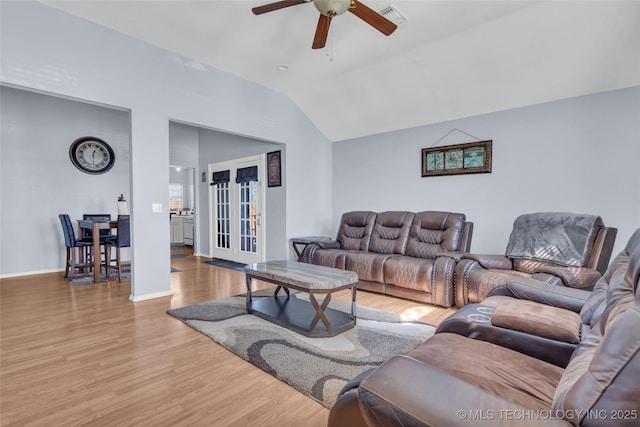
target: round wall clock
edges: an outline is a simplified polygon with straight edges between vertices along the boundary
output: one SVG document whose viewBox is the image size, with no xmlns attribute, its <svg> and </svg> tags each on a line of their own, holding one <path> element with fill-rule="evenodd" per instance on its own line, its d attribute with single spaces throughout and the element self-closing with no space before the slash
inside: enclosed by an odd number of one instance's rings
<svg viewBox="0 0 640 427">
<path fill-rule="evenodd" d="M 113 166 L 115 162 L 115 155 L 113 149 L 104 141 L 98 138 L 89 136 L 79 138 L 72 143 L 69 151 L 69 155 L 72 162 L 77 168 L 86 173 L 93 174 L 101 174 L 110 170 Z"/>
</svg>

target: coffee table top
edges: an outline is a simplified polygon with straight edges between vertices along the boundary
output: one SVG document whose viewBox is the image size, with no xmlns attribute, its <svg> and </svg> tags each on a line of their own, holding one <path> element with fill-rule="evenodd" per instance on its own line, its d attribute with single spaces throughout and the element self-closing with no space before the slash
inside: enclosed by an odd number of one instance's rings
<svg viewBox="0 0 640 427">
<path fill-rule="evenodd" d="M 358 281 L 358 277 L 355 272 L 310 264 L 294 261 L 269 261 L 262 263 L 256 263 L 245 266 L 244 272 L 254 278 L 275 281 L 284 285 L 291 285 L 303 290 L 322 290 L 329 291 L 346 287 Z"/>
</svg>

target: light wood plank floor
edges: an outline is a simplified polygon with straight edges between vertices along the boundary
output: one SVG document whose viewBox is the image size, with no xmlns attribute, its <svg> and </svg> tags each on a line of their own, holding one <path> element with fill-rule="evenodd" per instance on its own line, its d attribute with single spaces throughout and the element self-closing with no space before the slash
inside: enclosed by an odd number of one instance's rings
<svg viewBox="0 0 640 427">
<path fill-rule="evenodd" d="M 182 271 L 171 274 L 173 296 L 135 303 L 128 301 L 131 286 L 128 281 L 73 287 L 57 273 L 2 279 L 0 286 L 0 425 L 5 426 L 69 426 L 73 425 L 126 426 L 326 426 L 329 410 L 233 354 L 166 313 L 168 309 L 242 293 L 245 289 L 244 273 L 204 264 L 205 259 L 190 255 L 172 260 L 172 266 Z M 358 304 L 409 316 L 436 325 L 454 311 L 359 290 Z M 346 292 L 338 297 L 348 299 Z"/>
</svg>

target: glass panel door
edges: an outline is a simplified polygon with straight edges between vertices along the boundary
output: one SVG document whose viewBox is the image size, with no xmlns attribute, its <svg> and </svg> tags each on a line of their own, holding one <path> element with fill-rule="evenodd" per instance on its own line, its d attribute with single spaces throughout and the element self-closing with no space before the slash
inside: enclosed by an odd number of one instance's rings
<svg viewBox="0 0 640 427">
<path fill-rule="evenodd" d="M 240 194 L 240 231 L 239 235 L 240 241 L 240 249 L 242 252 L 255 254 L 257 251 L 257 193 L 258 182 L 248 182 L 246 183 L 241 183 L 239 188 Z"/>
<path fill-rule="evenodd" d="M 230 218 L 229 211 L 230 213 L 229 198 L 229 183 L 219 183 L 215 185 L 215 191 L 216 195 L 215 199 L 216 211 L 216 230 L 215 228 L 216 240 L 215 238 L 217 248 L 228 249 L 230 248 Z"/>
<path fill-rule="evenodd" d="M 234 261 L 247 264 L 264 261 L 264 227 L 262 214 L 264 197 L 264 155 L 209 165 L 209 176 L 218 171 L 229 170 L 229 182 L 217 183 L 210 188 L 210 257 Z M 258 173 L 257 181 L 236 182 L 237 170 L 253 166 L 257 167 Z M 251 178 L 244 177 L 244 179 L 256 179 L 252 174 Z M 242 174 L 238 180 L 243 180 Z"/>
</svg>

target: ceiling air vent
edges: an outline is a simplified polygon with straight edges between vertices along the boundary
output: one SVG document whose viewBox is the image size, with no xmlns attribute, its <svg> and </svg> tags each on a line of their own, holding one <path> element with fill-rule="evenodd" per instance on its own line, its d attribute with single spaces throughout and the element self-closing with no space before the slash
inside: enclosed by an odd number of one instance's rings
<svg viewBox="0 0 640 427">
<path fill-rule="evenodd" d="M 379 14 L 395 24 L 399 25 L 406 21 L 407 21 L 407 17 L 394 5 L 390 3 L 388 6 L 379 11 Z"/>
</svg>

